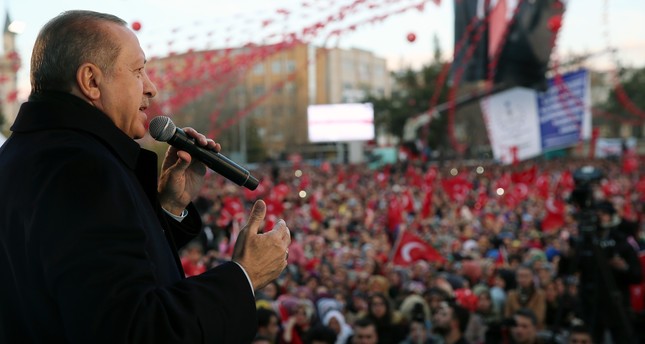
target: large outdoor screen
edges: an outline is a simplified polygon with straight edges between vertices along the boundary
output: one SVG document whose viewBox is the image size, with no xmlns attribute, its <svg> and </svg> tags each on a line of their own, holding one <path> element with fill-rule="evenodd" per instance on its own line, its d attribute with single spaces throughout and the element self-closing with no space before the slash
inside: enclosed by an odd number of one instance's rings
<svg viewBox="0 0 645 344">
<path fill-rule="evenodd" d="M 333 142 L 364 141 L 373 140 L 375 136 L 374 123 L 374 112 L 372 103 L 364 103 L 360 104 L 338 104 L 310 105 L 307 110 L 308 120 L 308 135 L 309 141 L 314 143 L 323 142 Z"/>
</svg>

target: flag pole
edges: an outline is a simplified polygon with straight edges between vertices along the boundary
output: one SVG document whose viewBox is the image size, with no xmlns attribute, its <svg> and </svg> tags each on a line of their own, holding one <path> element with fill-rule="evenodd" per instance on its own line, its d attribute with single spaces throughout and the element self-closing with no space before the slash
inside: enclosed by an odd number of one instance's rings
<svg viewBox="0 0 645 344">
<path fill-rule="evenodd" d="M 394 256 L 396 253 L 402 237 L 402 235 L 405 230 L 405 225 L 400 225 L 399 228 L 395 242 L 393 248 L 390 253 L 388 259 L 388 264 L 392 263 Z"/>
</svg>

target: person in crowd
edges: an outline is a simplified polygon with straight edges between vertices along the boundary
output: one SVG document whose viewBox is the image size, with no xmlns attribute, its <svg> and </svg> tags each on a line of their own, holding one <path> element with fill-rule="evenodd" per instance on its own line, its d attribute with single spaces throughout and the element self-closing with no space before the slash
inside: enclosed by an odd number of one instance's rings
<svg viewBox="0 0 645 344">
<path fill-rule="evenodd" d="M 311 328 L 308 332 L 305 337 L 304 344 L 335 344 L 337 337 L 335 332 L 330 328 L 326 326 L 320 324 Z"/>
<path fill-rule="evenodd" d="M 323 321 L 323 325 L 327 326 L 333 330 L 336 335 L 336 340 L 335 344 L 345 344 L 353 333 L 351 326 L 346 323 L 344 315 L 340 311 L 336 310 L 329 310 L 324 316 Z"/>
<path fill-rule="evenodd" d="M 264 308 L 258 308 L 257 311 L 258 326 L 257 329 L 257 335 L 260 335 L 269 339 L 271 344 L 275 344 L 277 339 L 278 334 L 280 330 L 280 324 L 279 315 L 274 311 L 270 309 Z"/>
<path fill-rule="evenodd" d="M 431 334 L 426 325 L 426 322 L 422 319 L 417 318 L 412 320 L 409 324 L 409 332 L 407 338 L 398 344 L 433 344 L 437 342 L 432 338 Z"/>
<path fill-rule="evenodd" d="M 389 298 L 384 293 L 377 293 L 370 296 L 368 301 L 369 309 L 367 317 L 369 317 L 376 325 L 379 339 L 379 343 L 397 343 L 405 338 L 406 328 L 402 323 L 400 314 L 393 311 Z"/>
<path fill-rule="evenodd" d="M 256 299 L 266 300 L 270 300 L 273 301 L 277 300 L 280 295 L 281 291 L 280 290 L 280 285 L 276 282 L 278 281 L 274 280 L 261 289 L 256 292 Z"/>
<path fill-rule="evenodd" d="M 534 312 L 528 308 L 521 308 L 513 313 L 513 324 L 511 330 L 512 344 L 538 344 L 537 328 L 538 320 Z"/>
<path fill-rule="evenodd" d="M 303 343 L 306 336 L 312 325 L 314 310 L 309 300 L 302 300 L 301 298 L 293 308 L 290 315 L 284 324 L 281 336 L 280 337 L 280 343 L 285 344 L 298 344 Z"/>
<path fill-rule="evenodd" d="M 465 338 L 472 344 L 485 343 L 498 343 L 502 341 L 502 335 L 501 331 L 502 323 L 502 319 L 500 313 L 494 308 L 490 290 L 486 287 L 478 287 L 474 292 L 477 297 L 477 308 L 471 315 L 465 334 Z"/>
<path fill-rule="evenodd" d="M 570 327 L 572 322 L 575 319 L 576 313 L 577 300 L 569 292 L 561 294 L 558 293 L 557 286 L 555 281 L 550 281 L 544 288 L 546 301 L 545 324 L 545 328 L 551 331 L 558 332 L 564 328 Z"/>
<path fill-rule="evenodd" d="M 522 265 L 517 268 L 516 273 L 517 288 L 508 292 L 505 308 L 505 317 L 509 318 L 513 316 L 518 309 L 525 308 L 531 309 L 537 318 L 537 325 L 538 329 L 542 329 L 544 326 L 544 322 L 546 310 L 546 299 L 543 291 L 535 286 L 534 273 L 530 266 L 526 265 Z"/>
<path fill-rule="evenodd" d="M 439 310 L 443 302 L 450 300 L 450 296 L 444 289 L 436 287 L 432 287 L 427 289 L 423 294 L 425 300 L 428 305 L 431 315 L 436 314 Z"/>
<path fill-rule="evenodd" d="M 354 324 L 354 333 L 351 338 L 351 344 L 376 344 L 383 343 L 379 339 L 377 330 L 376 325 L 371 319 L 367 318 L 362 318 L 357 320 Z"/>
<path fill-rule="evenodd" d="M 0 203 L 0 270 L 7 272 L 0 288 L 0 342 L 159 343 L 194 342 L 245 343 L 253 339 L 257 325 L 254 292 L 279 276 L 285 267 L 290 235 L 284 220 L 277 221 L 271 232 L 259 235 L 266 211 L 266 203 L 257 201 L 239 235 L 233 251 L 232 260 L 191 278 L 185 278 L 177 250 L 195 237 L 202 228 L 201 218 L 191 201 L 196 198 L 204 182 L 207 166 L 172 146 L 167 150 L 158 180 L 156 153 L 141 148 L 136 141 L 146 135 L 147 109 L 158 91 L 146 72 L 146 58 L 135 34 L 123 20 L 113 15 L 89 11 L 75 10 L 62 13 L 45 24 L 37 36 L 31 59 L 31 93 L 27 102 L 22 105 L 11 129 L 13 133 L 0 150 L 0 194 L 12 201 Z M 217 151 L 222 147 L 189 127 L 184 131 L 200 146 Z"/>
<path fill-rule="evenodd" d="M 433 331 L 441 337 L 444 343 L 449 344 L 469 344 L 469 342 L 465 339 L 464 334 L 469 321 L 470 313 L 464 308 L 453 302 L 442 302 L 437 312 L 433 317 Z"/>
<path fill-rule="evenodd" d="M 600 201 L 586 212 L 582 209 L 578 210 L 578 218 L 597 216 L 597 220 L 593 222 L 593 232 L 582 232 L 577 236 L 564 243 L 564 254 L 560 262 L 560 273 L 564 276 L 580 276 L 579 280 L 575 287 L 579 290 L 581 317 L 583 321 L 593 332 L 594 341 L 602 343 L 608 332 L 614 341 L 625 342 L 635 340 L 634 318 L 630 305 L 630 286 L 640 283 L 642 276 L 641 265 L 635 248 L 630 245 L 623 231 L 618 229 L 621 223 L 621 219 L 611 201 Z M 587 218 L 582 220 L 591 221 Z M 596 245 L 591 244 L 592 240 Z"/>
<path fill-rule="evenodd" d="M 583 326 L 579 325 L 572 327 L 570 331 L 567 343 L 570 344 L 594 344 L 594 341 L 590 331 Z"/>
<path fill-rule="evenodd" d="M 206 271 L 206 266 L 203 259 L 203 247 L 201 243 L 195 240 L 188 243 L 182 253 L 181 262 L 184 273 L 186 277 L 190 277 L 198 275 Z"/>
<path fill-rule="evenodd" d="M 251 344 L 273 344 L 269 338 L 258 334 L 252 339 Z"/>
</svg>

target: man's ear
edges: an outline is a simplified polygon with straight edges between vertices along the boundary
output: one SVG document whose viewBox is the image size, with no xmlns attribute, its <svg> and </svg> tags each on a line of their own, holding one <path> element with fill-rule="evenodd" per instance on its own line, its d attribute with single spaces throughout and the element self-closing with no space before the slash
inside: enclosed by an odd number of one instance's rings
<svg viewBox="0 0 645 344">
<path fill-rule="evenodd" d="M 101 93 L 99 86 L 103 77 L 103 72 L 95 65 L 90 63 L 86 63 L 77 68 L 76 79 L 78 88 L 81 93 L 90 101 L 99 100 Z"/>
</svg>

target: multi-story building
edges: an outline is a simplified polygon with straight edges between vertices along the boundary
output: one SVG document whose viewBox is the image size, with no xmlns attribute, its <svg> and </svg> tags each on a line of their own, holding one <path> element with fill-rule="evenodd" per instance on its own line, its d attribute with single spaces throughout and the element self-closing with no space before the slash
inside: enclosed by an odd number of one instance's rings
<svg viewBox="0 0 645 344">
<path fill-rule="evenodd" d="M 0 56 L 0 114 L 3 118 L 4 126 L 6 130 L 13 123 L 19 107 L 17 96 L 17 73 L 20 67 L 20 58 L 16 50 L 16 34 L 9 29 L 12 22 L 7 12 L 3 33 L 3 50 Z"/>
<path fill-rule="evenodd" d="M 367 51 L 356 49 L 347 50 L 321 48 L 299 42 L 269 46 L 248 46 L 236 49 L 204 52 L 194 52 L 152 60 L 149 64 L 153 77 L 160 85 L 158 98 L 163 102 L 182 92 L 182 88 L 191 83 L 195 84 L 195 77 L 184 77 L 185 81 L 163 82 L 171 69 L 174 76 L 180 70 L 190 68 L 213 71 L 210 76 L 203 71 L 199 77 L 206 75 L 203 81 L 213 87 L 201 87 L 201 94 L 194 97 L 195 102 L 189 102 L 180 108 L 171 109 L 177 117 L 184 117 L 184 124 L 194 126 L 201 130 L 223 129 L 216 138 L 231 151 L 241 151 L 243 160 L 247 151 L 252 155 L 252 135 L 269 157 L 284 157 L 292 153 L 307 154 L 324 150 L 323 146 L 308 143 L 307 122 L 307 106 L 313 104 L 327 104 L 361 102 L 369 95 L 388 95 L 390 81 L 384 60 Z M 219 113 L 209 117 L 208 113 Z"/>
</svg>

